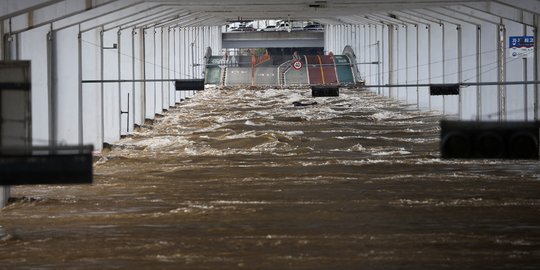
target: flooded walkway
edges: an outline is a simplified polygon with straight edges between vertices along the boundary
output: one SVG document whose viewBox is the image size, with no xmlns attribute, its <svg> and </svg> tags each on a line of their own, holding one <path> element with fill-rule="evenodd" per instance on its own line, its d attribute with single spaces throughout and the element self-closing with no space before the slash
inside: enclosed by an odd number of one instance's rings
<svg viewBox="0 0 540 270">
<path fill-rule="evenodd" d="M 309 90 L 206 90 L 169 112 L 152 126 L 144 127 L 133 136 L 122 140 L 95 165 L 95 183 L 91 186 L 14 187 L 13 191 L 16 201 L 0 212 L 0 269 L 373 269 L 538 269 L 540 262 L 540 163 L 533 161 L 466 161 L 440 160 L 438 149 L 438 115 L 408 109 L 394 102 L 365 91 L 343 90 L 340 97 L 312 99 Z M 318 102 L 314 106 L 294 107 L 293 101 Z"/>
</svg>

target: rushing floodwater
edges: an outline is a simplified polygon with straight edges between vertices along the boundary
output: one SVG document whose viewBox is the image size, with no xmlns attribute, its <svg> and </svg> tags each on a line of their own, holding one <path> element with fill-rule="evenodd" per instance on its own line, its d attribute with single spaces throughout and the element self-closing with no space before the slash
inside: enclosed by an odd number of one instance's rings
<svg viewBox="0 0 540 270">
<path fill-rule="evenodd" d="M 212 90 L 202 91 L 194 98 L 171 110 L 154 124 L 117 143 L 95 166 L 95 183 L 90 186 L 50 186 L 16 187 L 12 190 L 16 200 L 0 212 L 0 269 L 7 269 L 293 269 L 540 269 L 540 163 L 533 161 L 459 161 L 438 159 L 438 115 L 411 110 L 392 101 L 364 91 L 343 90 L 340 97 L 316 98 L 317 106 L 293 107 L 293 101 L 313 101 L 308 90 Z"/>
</svg>

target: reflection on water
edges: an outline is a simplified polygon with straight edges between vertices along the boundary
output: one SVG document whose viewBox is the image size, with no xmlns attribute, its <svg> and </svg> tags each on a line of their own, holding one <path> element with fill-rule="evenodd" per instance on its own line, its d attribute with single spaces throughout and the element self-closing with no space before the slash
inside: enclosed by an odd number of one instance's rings
<svg viewBox="0 0 540 270">
<path fill-rule="evenodd" d="M 154 125 L 144 127 L 132 136 L 119 142 L 96 164 L 94 186 L 47 186 L 14 188 L 15 201 L 0 212 L 0 269 L 50 269 L 65 268 L 88 269 L 239 269 L 430 269 L 435 268 L 536 269 L 540 264 L 540 171 L 537 161 L 478 161 L 440 160 L 438 150 L 438 115 L 413 110 L 365 91 L 343 90 L 340 97 L 311 99 L 309 90 L 224 90 L 210 89 L 171 110 Z M 311 102 L 315 100 L 316 106 L 294 107 L 293 101 Z"/>
</svg>

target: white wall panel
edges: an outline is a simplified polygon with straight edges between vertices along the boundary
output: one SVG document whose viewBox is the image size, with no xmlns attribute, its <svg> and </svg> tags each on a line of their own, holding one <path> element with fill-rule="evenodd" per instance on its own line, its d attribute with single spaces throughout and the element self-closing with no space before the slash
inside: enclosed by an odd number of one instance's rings
<svg viewBox="0 0 540 270">
<path fill-rule="evenodd" d="M 444 62 L 443 83 L 457 83 L 460 71 L 458 69 L 458 45 L 458 26 L 454 24 L 444 23 Z M 455 95 L 448 96 L 444 96 L 443 113 L 450 115 L 457 115 L 459 112 L 459 97 Z"/>
<path fill-rule="evenodd" d="M 83 103 L 83 140 L 84 144 L 93 144 L 95 150 L 101 150 L 103 142 L 102 135 L 102 128 L 101 121 L 102 117 L 101 104 L 101 84 L 95 83 L 86 83 L 82 85 Z M 96 29 L 82 33 L 81 37 L 82 63 L 82 80 L 101 80 L 101 69 L 100 29 Z"/>
<path fill-rule="evenodd" d="M 177 62 L 175 58 L 176 54 L 176 29 L 174 28 L 169 30 L 168 35 L 168 57 L 167 55 L 168 63 L 168 79 L 175 79 L 177 78 L 175 73 L 176 69 L 176 62 Z M 168 82 L 168 106 L 170 107 L 175 106 L 176 101 L 175 94 L 175 88 L 173 82 Z"/>
<path fill-rule="evenodd" d="M 57 143 L 67 145 L 74 145 L 79 144 L 79 69 L 78 42 L 78 36 L 79 32 L 78 25 L 58 31 L 56 31 L 54 41 L 55 50 L 54 51 L 54 62 L 55 70 L 53 78 L 57 96 L 55 101 L 57 108 L 57 113 L 56 117 L 57 123 Z"/>
<path fill-rule="evenodd" d="M 163 38 L 162 40 L 163 33 L 162 28 L 155 28 L 154 51 L 154 56 L 153 67 L 155 74 L 155 79 L 159 80 L 163 79 L 163 71 L 162 69 L 163 65 L 162 61 L 163 57 L 162 58 L 163 48 Z M 157 81 L 154 85 L 155 89 L 154 94 L 154 113 L 159 114 L 163 111 L 162 107 L 163 99 L 163 82 Z"/>
<path fill-rule="evenodd" d="M 436 84 L 439 83 L 443 83 L 444 72 L 443 65 L 443 30 L 444 26 L 439 24 L 432 24 L 430 28 L 430 59 L 429 63 L 430 67 L 430 83 Z M 431 109 L 438 111 L 443 111 L 443 96 L 431 96 Z"/>
<path fill-rule="evenodd" d="M 178 48 L 179 48 L 177 57 L 179 62 L 179 66 L 178 73 L 179 79 L 185 79 L 186 77 L 186 45 L 186 29 L 184 28 L 178 28 Z M 184 91 L 180 91 L 178 92 L 177 93 L 177 97 L 179 101 L 180 101 L 184 100 L 185 96 L 185 92 Z"/>
<path fill-rule="evenodd" d="M 369 28 L 369 60 L 370 63 L 378 62 L 380 60 L 380 56 L 378 54 L 380 46 L 380 41 L 377 36 L 377 30 L 378 30 L 376 25 L 370 25 Z M 371 64 L 367 66 L 369 71 L 369 76 L 371 84 L 379 84 L 380 80 L 378 68 L 380 67 L 376 64 Z M 372 91 L 380 93 L 378 88 L 373 88 Z M 349 27 L 345 27 L 344 30 L 347 31 Z"/>
<path fill-rule="evenodd" d="M 119 116 L 120 112 L 119 103 L 119 83 L 104 83 L 104 142 L 111 143 L 120 139 L 120 125 Z M 118 57 L 118 48 L 112 48 L 114 44 L 118 44 L 118 29 L 114 29 L 103 32 L 103 57 L 104 61 L 103 66 L 104 72 L 103 80 L 119 80 L 118 64 L 119 66 Z"/>
<path fill-rule="evenodd" d="M 407 37 L 407 25 L 402 25 L 398 26 L 397 39 L 398 39 L 397 58 L 397 68 L 396 66 L 397 74 L 397 84 L 407 84 L 407 50 L 408 52 L 407 44 L 408 46 Z M 401 101 L 407 101 L 407 89 L 403 87 L 397 87 L 397 94 L 396 98 Z"/>
<path fill-rule="evenodd" d="M 144 63 L 145 53 L 144 45 L 145 40 L 142 29 L 133 29 L 134 51 L 134 56 L 132 65 L 134 65 L 134 78 L 137 80 L 143 80 L 145 76 L 144 75 L 145 61 Z M 134 82 L 134 97 L 133 108 L 134 112 L 133 114 L 135 119 L 134 122 L 137 125 L 141 125 L 144 123 L 145 113 L 144 95 L 145 87 L 145 82 Z"/>
<path fill-rule="evenodd" d="M 418 84 L 428 84 L 430 81 L 429 75 L 430 75 L 430 42 L 430 25 L 419 24 L 417 29 L 418 33 L 418 45 L 417 49 L 418 53 Z M 431 97 L 429 91 L 429 87 L 418 87 L 418 107 L 423 110 L 430 110 L 431 103 L 430 101 Z"/>
<path fill-rule="evenodd" d="M 169 30 L 165 27 L 162 32 L 162 38 L 161 69 L 162 77 L 165 81 L 170 78 L 169 73 L 170 66 L 169 55 L 169 46 L 170 48 L 169 39 Z M 170 91 L 172 83 L 170 82 L 162 82 L 162 97 L 161 106 L 162 110 L 167 110 L 169 107 L 169 101 Z"/>
<path fill-rule="evenodd" d="M 49 28 L 45 26 L 21 33 L 19 39 L 19 60 L 31 60 L 32 88 L 32 137 L 34 145 L 49 145 L 49 138 L 49 91 L 48 87 L 49 83 L 48 72 L 47 35 Z"/>
<path fill-rule="evenodd" d="M 149 28 L 144 31 L 145 33 L 144 37 L 145 41 L 145 55 L 144 59 L 145 71 L 145 79 L 150 80 L 155 79 L 155 43 L 154 39 L 155 37 L 154 28 Z M 154 119 L 155 113 L 155 82 L 145 82 L 145 119 Z"/>
<path fill-rule="evenodd" d="M 418 25 L 408 24 L 406 30 L 407 30 L 406 45 L 406 81 L 407 84 L 417 84 L 418 82 L 418 44 Z M 406 103 L 411 105 L 418 104 L 418 87 L 406 87 Z"/>
<path fill-rule="evenodd" d="M 180 38 L 181 32 L 179 27 L 175 28 L 175 39 L 174 37 L 175 45 L 175 52 L 174 56 L 175 64 L 175 79 L 177 79 L 181 78 L 181 43 Z M 175 96 L 175 102 L 178 103 L 182 100 L 181 99 L 180 92 L 175 91 L 174 98 Z"/>
<path fill-rule="evenodd" d="M 509 36 L 525 36 L 525 31 L 524 26 L 521 24 L 505 20 L 504 22 L 506 30 L 505 43 L 505 49 L 506 53 L 505 56 L 506 66 L 505 70 L 506 72 L 505 76 L 507 81 L 523 81 L 525 72 L 524 66 L 526 61 L 522 57 L 516 58 L 512 57 L 511 52 L 509 49 Z M 527 89 L 526 85 L 508 85 L 506 88 L 506 120 L 524 120 L 528 116 L 527 111 L 528 100 L 527 99 Z"/>
<path fill-rule="evenodd" d="M 535 86 L 531 84 L 525 86 L 527 90 L 527 105 L 528 107 L 527 112 L 527 116 L 526 120 L 530 121 L 535 120 L 534 113 L 535 101 L 534 103 L 535 95 Z M 528 57 L 525 64 L 526 68 L 526 74 L 527 72 L 526 81 L 535 81 L 535 55 L 533 51 Z M 526 29 L 525 35 L 530 36 L 535 36 L 535 28 L 531 26 L 527 26 Z M 538 37 L 536 40 L 538 41 Z"/>
<path fill-rule="evenodd" d="M 361 68 L 362 66 L 361 73 L 361 77 L 365 80 L 366 84 L 371 84 L 370 71 L 370 66 L 369 62 L 371 61 L 370 56 L 370 42 L 371 42 L 369 34 L 369 25 L 364 25 L 363 30 L 362 37 L 363 35 L 363 41 L 361 45 L 363 54 L 362 55 L 363 58 L 361 62 Z"/>
<path fill-rule="evenodd" d="M 480 82 L 498 82 L 497 67 L 497 47 L 499 30 L 497 25 L 486 23 L 482 25 L 480 30 L 481 34 L 480 38 L 481 42 L 480 69 Z M 481 86 L 480 94 L 481 120 L 498 120 L 498 95 L 497 86 Z"/>
<path fill-rule="evenodd" d="M 390 42 L 389 35 L 391 31 L 389 25 L 381 25 L 381 36 L 382 34 L 381 41 L 382 45 L 381 46 L 381 69 L 382 75 L 381 73 L 382 84 L 390 84 L 389 80 L 390 78 L 389 73 L 390 61 L 389 63 L 390 58 L 388 54 L 389 50 Z M 385 87 L 381 89 L 383 95 L 389 97 L 390 95 L 390 88 Z"/>
<path fill-rule="evenodd" d="M 462 82 L 477 82 L 478 73 L 477 70 L 478 60 L 477 62 L 478 46 L 477 37 L 478 33 L 477 26 L 472 24 L 462 24 L 461 27 L 462 34 L 461 45 L 461 71 L 460 77 Z M 477 98 L 478 86 L 461 87 L 461 98 L 462 102 L 461 111 L 461 119 L 466 120 L 477 120 Z"/>
<path fill-rule="evenodd" d="M 120 79 L 125 80 L 130 80 L 134 79 L 133 68 L 133 58 L 135 57 L 133 54 L 133 40 L 132 29 L 125 29 L 121 31 L 119 46 L 120 54 Z M 129 112 L 121 115 L 120 120 L 121 135 L 125 135 L 133 132 L 133 102 L 134 95 L 133 93 L 134 83 L 130 82 L 122 82 L 121 87 L 120 100 L 119 104 L 121 112 Z"/>
</svg>

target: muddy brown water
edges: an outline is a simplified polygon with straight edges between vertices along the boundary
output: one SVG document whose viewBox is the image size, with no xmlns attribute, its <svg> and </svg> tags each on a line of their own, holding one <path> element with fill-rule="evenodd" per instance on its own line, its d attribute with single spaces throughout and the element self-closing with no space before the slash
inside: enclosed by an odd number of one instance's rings
<svg viewBox="0 0 540 270">
<path fill-rule="evenodd" d="M 209 89 L 172 109 L 155 123 L 120 141 L 95 164 L 95 184 L 79 186 L 29 186 L 13 188 L 14 201 L 0 212 L 0 269 L 540 269 L 540 164 L 536 161 L 462 160 L 440 160 L 438 150 L 439 114 L 420 112 L 366 91 L 343 90 L 340 97 L 315 98 L 315 106 L 293 107 L 292 101 L 313 102 L 308 89 L 223 90 Z"/>
</svg>

